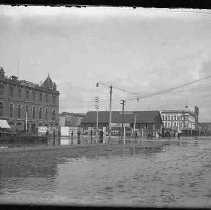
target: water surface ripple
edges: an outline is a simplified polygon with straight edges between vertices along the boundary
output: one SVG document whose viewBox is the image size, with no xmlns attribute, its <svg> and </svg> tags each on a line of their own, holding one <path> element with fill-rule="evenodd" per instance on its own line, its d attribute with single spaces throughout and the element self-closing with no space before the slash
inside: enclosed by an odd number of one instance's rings
<svg viewBox="0 0 211 210">
<path fill-rule="evenodd" d="M 88 158 L 84 157 L 80 158 L 47 158 L 43 160 L 38 152 L 36 159 L 23 157 L 16 160 L 9 158 L 4 162 L 0 160 L 0 203 L 22 203 L 29 204 L 33 203 L 40 204 L 62 204 L 113 205 L 148 206 L 207 207 L 211 207 L 211 140 L 202 140 L 198 139 L 184 145 L 172 145 L 161 151 L 157 152 L 142 152 L 123 155 L 94 156 L 94 158 Z"/>
</svg>

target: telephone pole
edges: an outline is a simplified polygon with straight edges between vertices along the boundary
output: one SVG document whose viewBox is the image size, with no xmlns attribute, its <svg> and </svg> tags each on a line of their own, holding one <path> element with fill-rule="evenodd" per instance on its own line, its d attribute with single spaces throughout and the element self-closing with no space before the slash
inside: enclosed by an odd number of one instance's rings
<svg viewBox="0 0 211 210">
<path fill-rule="evenodd" d="M 112 85 L 108 88 L 110 88 L 110 102 L 109 115 L 109 141 L 111 141 L 111 126 L 112 112 Z"/>
<path fill-rule="evenodd" d="M 124 130 L 124 109 L 126 100 L 125 102 L 125 100 L 121 100 L 122 102 L 121 101 L 122 107 L 122 127 L 121 138 L 122 138 Z"/>
<path fill-rule="evenodd" d="M 98 132 L 99 128 L 98 127 L 99 119 L 98 115 L 99 105 L 99 97 L 95 97 L 95 102 L 96 104 L 95 105 L 97 117 L 96 122 L 96 139 L 98 139 Z"/>
</svg>

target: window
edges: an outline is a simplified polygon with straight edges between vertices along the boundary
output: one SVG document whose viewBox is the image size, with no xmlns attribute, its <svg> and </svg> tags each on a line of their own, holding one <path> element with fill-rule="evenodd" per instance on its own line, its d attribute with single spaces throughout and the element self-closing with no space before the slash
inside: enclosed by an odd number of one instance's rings
<svg viewBox="0 0 211 210">
<path fill-rule="evenodd" d="M 18 105 L 18 118 L 21 118 L 21 105 Z"/>
<path fill-rule="evenodd" d="M 36 91 L 32 91 L 32 96 L 34 101 L 35 99 L 35 95 L 36 97 L 35 92 Z"/>
<path fill-rule="evenodd" d="M 13 104 L 10 104 L 9 111 L 10 109 L 10 117 L 13 117 L 13 106 L 14 108 Z"/>
<path fill-rule="evenodd" d="M 39 113 L 39 119 L 43 118 L 42 117 L 42 108 L 40 108 Z"/>
<path fill-rule="evenodd" d="M 46 94 L 46 103 L 48 103 L 48 94 Z"/>
<path fill-rule="evenodd" d="M 41 92 L 39 96 L 40 102 L 42 102 L 42 94 Z"/>
<path fill-rule="evenodd" d="M 48 115 L 48 109 L 46 109 L 45 112 L 45 118 L 47 121 Z"/>
<path fill-rule="evenodd" d="M 13 96 L 13 88 L 14 87 L 10 86 L 10 96 Z"/>
<path fill-rule="evenodd" d="M 52 113 L 52 120 L 55 120 L 55 110 L 53 110 Z"/>
<path fill-rule="evenodd" d="M 80 125 L 81 123 L 81 118 L 77 118 L 77 125 Z"/>
<path fill-rule="evenodd" d="M 21 89 L 19 87 L 18 92 L 18 97 L 21 98 Z"/>
<path fill-rule="evenodd" d="M 4 95 L 4 86 L 2 85 L 0 85 L 0 95 Z"/>
<path fill-rule="evenodd" d="M 56 96 L 55 95 L 51 96 L 53 97 L 53 103 L 55 106 L 56 100 Z"/>
<path fill-rule="evenodd" d="M 28 116 L 29 108 L 27 104 L 26 108 L 27 118 Z"/>
<path fill-rule="evenodd" d="M 0 117 L 4 116 L 3 115 L 3 104 L 4 103 L 0 102 Z"/>
<path fill-rule="evenodd" d="M 36 113 L 36 108 L 34 106 L 32 111 L 33 119 L 35 119 Z"/>
<path fill-rule="evenodd" d="M 26 99 L 29 99 L 29 90 L 26 90 Z"/>
</svg>

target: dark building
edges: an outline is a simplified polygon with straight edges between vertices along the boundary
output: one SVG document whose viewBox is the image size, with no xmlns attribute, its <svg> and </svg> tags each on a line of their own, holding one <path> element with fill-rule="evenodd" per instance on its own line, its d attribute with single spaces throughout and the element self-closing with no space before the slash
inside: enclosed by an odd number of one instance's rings
<svg viewBox="0 0 211 210">
<path fill-rule="evenodd" d="M 209 123 L 199 123 L 199 127 L 198 125 L 199 129 L 198 127 L 199 131 L 199 135 L 210 136 L 211 134 L 211 122 L 207 122 Z"/>
<path fill-rule="evenodd" d="M 49 75 L 47 77 L 45 81 L 40 85 L 30 82 L 24 80 L 20 80 L 15 76 L 7 77 L 2 67 L 0 67 L 0 119 L 4 119 L 8 122 L 11 127 L 12 131 L 17 132 L 26 132 L 26 127 L 28 133 L 37 133 L 37 126 L 58 126 L 59 99 L 59 93 L 57 90 L 56 84 L 52 81 Z M 27 126 L 25 125 L 27 121 Z"/>
<path fill-rule="evenodd" d="M 132 129 L 134 128 L 134 122 L 135 124 L 135 128 L 140 131 L 147 132 L 151 132 L 154 136 L 156 132 L 161 132 L 162 126 L 162 121 L 161 116 L 159 111 L 137 111 L 135 112 L 131 111 L 129 112 L 125 111 L 123 116 L 123 111 L 112 111 L 112 118 L 111 123 L 112 121 L 112 126 L 121 127 L 122 123 L 122 116 L 124 122 L 127 126 L 128 127 Z M 97 112 L 95 111 L 89 111 L 84 118 L 81 123 L 82 127 L 85 128 L 92 127 L 96 128 L 97 120 Z M 109 124 L 109 111 L 99 111 L 98 114 L 98 123 L 99 129 L 103 129 L 101 128 L 106 127 L 108 128 Z"/>
</svg>

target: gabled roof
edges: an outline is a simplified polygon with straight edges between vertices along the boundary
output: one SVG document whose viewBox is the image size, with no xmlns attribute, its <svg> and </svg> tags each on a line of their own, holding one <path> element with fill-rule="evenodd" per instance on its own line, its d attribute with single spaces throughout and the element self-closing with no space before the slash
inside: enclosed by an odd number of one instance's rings
<svg viewBox="0 0 211 210">
<path fill-rule="evenodd" d="M 43 82 L 42 87 L 47 89 L 51 89 L 52 90 L 54 86 L 54 84 L 51 79 L 49 75 L 49 73 L 45 81 Z"/>
<path fill-rule="evenodd" d="M 159 117 L 160 119 L 160 115 L 159 111 L 137 111 L 135 112 L 131 112 L 129 113 L 125 112 L 124 117 L 124 122 L 127 123 L 134 123 L 135 115 L 136 112 L 136 123 L 154 123 L 156 119 L 156 117 Z M 87 112 L 85 117 L 84 118 L 81 123 L 96 123 L 97 112 L 95 111 L 91 111 Z M 99 123 L 108 123 L 109 121 L 109 111 L 99 111 L 98 113 L 98 117 Z M 112 123 L 121 123 L 122 121 L 122 112 L 120 111 L 112 111 Z"/>
</svg>

